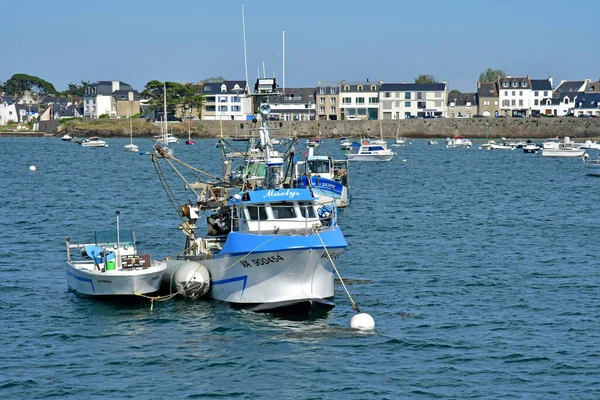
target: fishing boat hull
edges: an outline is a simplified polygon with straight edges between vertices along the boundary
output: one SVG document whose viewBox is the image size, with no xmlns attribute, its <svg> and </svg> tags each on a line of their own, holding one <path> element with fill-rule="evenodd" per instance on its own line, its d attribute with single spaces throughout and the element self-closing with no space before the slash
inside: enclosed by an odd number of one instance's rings
<svg viewBox="0 0 600 400">
<path fill-rule="evenodd" d="M 221 252 L 211 257 L 189 256 L 184 260 L 167 260 L 168 268 L 174 270 L 178 268 L 178 264 L 196 262 L 197 268 L 204 267 L 209 272 L 210 278 L 209 296 L 214 299 L 226 302 L 237 308 L 246 308 L 262 312 L 285 312 L 296 313 L 300 311 L 309 313 L 317 309 L 321 310 L 333 308 L 334 284 L 334 271 L 331 259 L 336 260 L 347 246 L 340 229 L 336 228 L 315 234 L 298 234 L 262 235 L 231 232 Z"/>
<path fill-rule="evenodd" d="M 135 293 L 146 294 L 157 292 L 160 288 L 161 278 L 167 267 L 166 263 L 159 261 L 153 261 L 152 266 L 141 270 L 115 270 L 102 272 L 93 268 L 93 264 L 85 263 L 80 264 L 76 263 L 68 262 L 66 271 L 68 288 L 82 295 L 97 296 L 135 295 Z"/>
</svg>

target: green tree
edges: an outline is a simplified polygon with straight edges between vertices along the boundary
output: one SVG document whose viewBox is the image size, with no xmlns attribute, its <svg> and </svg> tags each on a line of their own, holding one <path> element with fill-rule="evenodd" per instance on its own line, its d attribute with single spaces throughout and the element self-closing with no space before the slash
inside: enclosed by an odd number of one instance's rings
<svg viewBox="0 0 600 400">
<path fill-rule="evenodd" d="M 200 81 L 200 83 L 219 83 L 225 81 L 225 78 L 220 76 L 218 77 L 210 77 Z"/>
<path fill-rule="evenodd" d="M 415 78 L 414 82 L 418 84 L 429 84 L 438 83 L 438 82 L 434 76 L 430 74 L 421 74 Z"/>
<path fill-rule="evenodd" d="M 57 94 L 56 90 L 52 84 L 38 77 L 25 74 L 14 74 L 4 85 L 4 90 L 7 95 L 21 95 L 28 90 L 35 94 L 41 95 L 52 94 Z"/>
<path fill-rule="evenodd" d="M 459 96 L 463 93 L 462 92 L 456 89 L 454 89 L 449 92 L 449 98 L 454 98 Z"/>
<path fill-rule="evenodd" d="M 506 74 L 504 70 L 500 69 L 494 69 L 488 68 L 488 69 L 482 72 L 479 77 L 479 81 L 482 82 L 497 82 L 499 77 L 500 78 L 506 76 Z"/>
<path fill-rule="evenodd" d="M 187 83 L 181 86 L 181 90 L 179 94 L 180 100 L 180 106 L 182 110 L 182 116 L 186 117 L 186 113 L 190 119 L 194 108 L 198 111 L 199 118 L 201 118 L 201 113 L 204 102 L 204 95 L 197 92 L 197 86 Z"/>
</svg>

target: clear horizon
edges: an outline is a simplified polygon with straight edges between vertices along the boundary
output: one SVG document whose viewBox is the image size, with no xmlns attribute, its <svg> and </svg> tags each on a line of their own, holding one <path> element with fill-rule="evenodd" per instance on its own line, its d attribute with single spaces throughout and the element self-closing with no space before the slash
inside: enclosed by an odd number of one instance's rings
<svg viewBox="0 0 600 400">
<path fill-rule="evenodd" d="M 553 78 L 555 85 L 562 80 L 599 79 L 600 55 L 588 45 L 589 41 L 556 21 L 575 22 L 600 10 L 600 3 L 584 0 L 571 7 L 557 1 L 505 1 L 499 8 L 490 0 L 464 0 L 459 4 L 436 0 L 425 3 L 408 3 L 390 0 L 376 1 L 366 7 L 364 2 L 342 0 L 293 2 L 248 0 L 244 3 L 249 81 L 253 82 L 264 67 L 267 75 L 275 75 L 283 86 L 282 33 L 285 29 L 285 87 L 315 87 L 318 81 L 360 81 L 411 82 L 420 74 L 429 74 L 463 92 L 475 92 L 479 74 L 488 68 L 501 69 L 511 76 L 529 76 L 533 79 Z M 35 75 L 53 84 L 58 91 L 66 90 L 68 84 L 83 81 L 122 80 L 141 92 L 147 82 L 154 79 L 186 83 L 221 76 L 229 80 L 245 80 L 242 20 L 242 2 L 227 0 L 208 4 L 185 0 L 169 8 L 156 0 L 123 2 L 110 0 L 95 4 L 66 0 L 50 7 L 47 2 L 32 0 L 27 3 L 30 15 L 16 1 L 3 5 L 5 19 L 2 31 L 16 33 L 11 39 L 3 42 L 3 61 L 0 65 L 0 81 L 4 82 L 17 73 Z"/>
</svg>

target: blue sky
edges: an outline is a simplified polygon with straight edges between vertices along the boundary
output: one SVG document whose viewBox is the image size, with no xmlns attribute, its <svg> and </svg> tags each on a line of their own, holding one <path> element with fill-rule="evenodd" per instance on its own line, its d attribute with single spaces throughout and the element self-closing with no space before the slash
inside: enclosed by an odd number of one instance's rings
<svg viewBox="0 0 600 400">
<path fill-rule="evenodd" d="M 595 46 L 600 32 L 593 18 L 600 10 L 600 0 L 585 0 L 570 2 L 549 0 L 545 1 L 432 0 L 428 1 L 378 0 L 302 0 L 244 0 L 249 80 L 254 81 L 264 60 L 267 75 L 275 74 L 282 85 L 282 32 L 285 28 L 285 83 L 287 87 L 314 87 L 318 81 L 358 81 L 383 79 L 387 82 L 409 82 L 422 73 L 447 81 L 450 88 L 473 93 L 479 73 L 489 67 L 503 69 L 510 75 L 537 78 L 553 77 L 555 84 L 562 79 L 600 79 L 600 53 Z M 0 81 L 5 81 L 15 73 L 32 74 L 53 83 L 58 90 L 64 90 L 70 82 L 106 80 L 122 80 L 140 90 L 152 79 L 195 83 L 207 77 L 222 76 L 229 79 L 245 79 L 241 1 L 225 0 L 202 1 L 108 0 L 99 1 L 61 0 L 54 2 L 30 0 L 26 2 L 10 1 L 3 5 L 0 69 Z"/>
</svg>

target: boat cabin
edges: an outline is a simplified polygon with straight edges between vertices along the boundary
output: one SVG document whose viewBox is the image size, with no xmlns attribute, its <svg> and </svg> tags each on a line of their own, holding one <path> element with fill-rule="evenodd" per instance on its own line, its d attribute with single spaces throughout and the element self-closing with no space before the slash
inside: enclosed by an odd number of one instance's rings
<svg viewBox="0 0 600 400">
<path fill-rule="evenodd" d="M 239 201 L 232 202 L 233 212 L 233 224 L 234 230 L 261 234 L 286 233 L 310 233 L 315 226 L 330 225 L 333 206 L 332 204 L 326 205 L 315 203 L 315 198 L 308 189 L 289 189 L 252 191 L 244 193 Z"/>
</svg>

